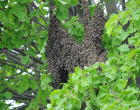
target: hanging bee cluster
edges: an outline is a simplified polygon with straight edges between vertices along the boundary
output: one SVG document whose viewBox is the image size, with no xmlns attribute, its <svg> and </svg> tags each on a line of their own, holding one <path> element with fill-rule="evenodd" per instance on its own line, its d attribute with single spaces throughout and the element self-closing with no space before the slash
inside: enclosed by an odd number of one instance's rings
<svg viewBox="0 0 140 110">
<path fill-rule="evenodd" d="M 90 12 L 88 6 L 84 0 L 82 2 L 82 3 L 84 7 L 83 16 L 84 14 L 83 21 L 85 33 L 83 42 L 80 44 L 77 43 L 69 34 L 63 27 L 61 23 L 57 18 L 56 15 L 53 15 L 53 11 L 54 7 L 53 1 L 50 1 L 50 23 L 48 33 L 48 37 L 49 43 L 47 47 L 47 51 L 48 65 L 48 70 L 53 78 L 53 84 L 54 89 L 61 88 L 60 83 L 65 83 L 67 82 L 68 74 L 74 72 L 74 68 L 78 66 L 79 64 L 80 68 L 84 68 L 84 66 L 89 66 L 90 64 L 92 65 L 97 61 L 103 61 L 105 60 L 101 51 L 102 51 L 101 40 L 101 35 L 103 31 L 103 27 L 104 27 L 102 23 L 103 23 L 103 11 L 100 5 L 97 5 L 97 7 L 95 10 L 94 18 L 91 22 L 91 17 Z M 103 59 L 99 59 L 99 57 L 103 57 Z"/>
</svg>

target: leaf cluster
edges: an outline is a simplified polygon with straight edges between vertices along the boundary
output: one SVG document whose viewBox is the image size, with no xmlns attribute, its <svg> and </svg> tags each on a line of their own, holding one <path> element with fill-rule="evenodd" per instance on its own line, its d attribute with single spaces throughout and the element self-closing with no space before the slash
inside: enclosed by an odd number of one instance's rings
<svg viewBox="0 0 140 110">
<path fill-rule="evenodd" d="M 67 84 L 63 84 L 63 88 L 60 90 L 54 90 L 50 95 L 51 104 L 48 104 L 47 106 L 49 110 L 76 110 L 74 109 L 80 110 L 82 106 L 82 102 L 86 102 L 86 106 L 85 110 L 92 110 L 90 109 L 99 110 L 129 110 L 127 109 L 137 110 L 140 108 L 139 93 L 140 95 L 139 88 L 138 77 L 140 76 L 139 72 L 140 72 L 140 29 L 139 25 L 140 23 L 140 5 L 138 0 L 128 1 L 127 6 L 128 10 L 120 12 L 117 14 L 112 14 L 109 19 L 105 26 L 106 28 L 103 37 L 103 43 L 105 47 L 108 51 L 108 56 L 107 54 L 108 60 L 104 63 L 100 63 L 96 62 L 93 66 L 87 67 L 83 70 L 78 67 L 75 68 L 75 72 L 69 75 L 69 79 Z M 129 24 L 126 30 L 122 27 L 129 22 Z"/>
<path fill-rule="evenodd" d="M 36 3 L 41 3 L 37 9 L 35 5 L 33 10 L 29 10 L 30 6 L 33 5 L 33 0 L 5 0 L 0 2 L 0 48 L 0 53 L 2 50 L 2 54 L 0 54 L 0 110 L 9 110 L 9 107 L 13 104 L 7 104 L 6 101 L 12 99 L 18 103 L 23 103 L 23 106 L 18 108 L 28 110 L 32 109 L 36 110 L 41 109 L 45 110 L 46 108 L 50 110 L 80 110 L 83 106 L 83 101 L 86 105 L 86 110 L 117 110 L 130 110 L 128 109 L 137 110 L 140 108 L 139 94 L 140 94 L 139 90 L 140 62 L 140 4 L 139 0 L 128 0 L 127 5 L 126 4 L 128 10 L 120 12 L 117 14 L 112 14 L 109 19 L 105 26 L 106 30 L 104 32 L 102 41 L 104 46 L 108 52 L 108 60 L 104 63 L 100 63 L 96 62 L 93 66 L 87 67 L 83 70 L 78 67 L 75 68 L 75 72 L 69 75 L 68 83 L 64 83 L 62 89 L 53 90 L 51 85 L 52 79 L 50 75 L 51 74 L 47 74 L 47 64 L 45 58 L 45 52 L 47 43 L 47 36 L 48 34 L 47 27 L 50 22 L 43 18 L 44 14 L 48 16 L 48 11 L 44 10 L 43 7 L 48 7 L 48 1 L 42 2 L 40 0 L 36 0 Z M 70 34 L 74 39 L 80 43 L 83 39 L 84 29 L 83 25 L 78 22 L 78 16 L 74 17 L 66 22 L 65 20 L 69 19 L 68 16 L 68 9 L 70 5 L 75 6 L 79 3 L 75 0 L 54 0 L 55 6 L 58 6 L 54 11 L 54 13 L 63 23 L 64 28 L 67 29 Z M 124 26 L 129 24 L 127 29 L 124 29 Z M 91 6 L 91 14 L 93 11 L 94 7 Z M 38 58 L 38 54 L 42 56 Z"/>
</svg>

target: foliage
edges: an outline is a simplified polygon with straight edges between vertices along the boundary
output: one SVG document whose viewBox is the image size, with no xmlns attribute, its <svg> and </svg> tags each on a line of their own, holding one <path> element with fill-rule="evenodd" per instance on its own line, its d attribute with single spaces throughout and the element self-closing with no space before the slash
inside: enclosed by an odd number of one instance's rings
<svg viewBox="0 0 140 110">
<path fill-rule="evenodd" d="M 87 67 L 83 70 L 78 67 L 75 68 L 75 73 L 69 75 L 69 79 L 67 84 L 65 84 L 61 90 L 55 90 L 50 94 L 51 104 L 48 104 L 47 106 L 49 110 L 65 110 L 63 109 L 70 110 L 78 109 L 80 110 L 82 102 L 85 101 L 86 105 L 86 110 L 92 110 L 90 109 L 101 110 L 129 110 L 127 109 L 138 110 L 140 107 L 139 95 L 140 93 L 135 78 L 139 76 L 140 68 L 140 31 L 139 22 L 140 24 L 140 10 L 139 5 L 140 7 L 139 1 L 135 0 L 136 1 L 131 1 L 127 3 L 128 11 L 119 12 L 119 14 L 112 14 L 105 26 L 106 30 L 103 36 L 103 42 L 106 49 L 108 49 L 108 61 L 105 63 L 100 63 L 101 71 L 98 70 L 99 64 L 97 61 L 93 66 Z M 129 26 L 126 31 L 122 28 L 129 20 L 130 22 Z M 129 78 L 133 79 L 128 86 Z M 128 41 L 128 44 L 124 44 L 123 41 Z M 132 49 L 131 45 L 135 46 Z"/>
<path fill-rule="evenodd" d="M 73 38 L 79 43 L 81 43 L 83 40 L 84 31 L 84 27 L 82 23 L 81 25 L 78 21 L 78 18 L 75 16 L 73 16 L 68 22 L 64 22 L 64 24 L 63 22 L 64 28 L 68 29 L 68 31 Z"/>
<path fill-rule="evenodd" d="M 47 37 L 48 33 L 47 29 L 49 24 L 49 20 L 46 21 L 43 16 L 46 15 L 46 18 L 49 19 L 48 13 L 49 12 L 42 7 L 48 7 L 48 1 L 40 3 L 42 0 L 36 0 L 36 4 L 40 4 L 38 9 L 35 5 L 32 11 L 27 10 L 33 1 L 33 0 L 5 0 L 0 2 L 0 51 L 7 50 L 0 54 L 0 110 L 8 110 L 10 105 L 6 104 L 6 100 L 14 99 L 18 103 L 23 103 L 27 105 L 25 110 L 33 109 L 37 110 L 41 107 L 43 109 L 48 108 L 49 110 L 80 109 L 83 101 L 86 103 L 86 110 L 92 110 L 90 109 L 101 110 L 117 110 L 115 109 L 124 110 L 129 110 L 127 109 L 137 110 L 140 108 L 139 95 L 139 89 L 136 82 L 135 77 L 139 76 L 140 70 L 140 10 L 140 4 L 139 0 L 128 0 L 127 5 L 128 10 L 121 12 L 117 14 L 112 14 L 106 25 L 105 24 L 106 29 L 103 36 L 103 43 L 104 47 L 108 50 L 108 60 L 104 63 L 100 63 L 96 62 L 93 66 L 87 67 L 83 70 L 78 67 L 75 68 L 75 73 L 69 75 L 68 83 L 64 84 L 62 89 L 54 90 L 51 85 L 52 79 L 48 73 L 47 75 L 47 61 L 45 57 L 45 52 L 47 43 Z M 78 22 L 78 17 L 74 16 L 70 20 L 67 13 L 70 5 L 75 6 L 78 4 L 77 0 L 54 0 L 55 4 L 57 7 L 54 12 L 59 19 L 63 24 L 64 28 L 67 29 L 70 34 L 74 39 L 80 43 L 83 40 L 84 28 L 82 24 Z M 129 26 L 125 32 L 122 27 L 130 22 Z M 132 78 L 131 84 L 128 86 L 128 79 Z M 12 55 L 13 56 L 17 59 L 13 59 Z M 91 10 L 92 15 L 93 14 L 93 10 Z M 127 40 L 128 44 L 125 43 Z M 28 71 L 31 69 L 31 72 Z M 29 6 L 26 4 L 30 4 Z M 38 20 L 37 22 L 36 17 Z"/>
</svg>

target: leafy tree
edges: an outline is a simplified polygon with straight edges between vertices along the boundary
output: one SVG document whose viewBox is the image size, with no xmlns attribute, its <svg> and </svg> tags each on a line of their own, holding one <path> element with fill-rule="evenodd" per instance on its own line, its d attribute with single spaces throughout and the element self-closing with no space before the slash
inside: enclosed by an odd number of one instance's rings
<svg viewBox="0 0 140 110">
<path fill-rule="evenodd" d="M 63 88 L 54 90 L 51 84 L 53 80 L 50 73 L 49 74 L 47 68 L 48 62 L 46 57 L 46 47 L 49 43 L 48 36 L 50 20 L 49 8 L 49 1 L 45 0 L 7 0 L 2 0 L 0 3 L 0 74 L 0 110 L 8 110 L 12 103 L 7 105 L 5 101 L 13 99 L 17 104 L 22 103 L 24 105 L 14 108 L 20 110 L 28 110 L 32 109 L 39 110 L 49 109 L 51 110 L 84 109 L 89 110 L 93 109 L 98 110 L 117 110 L 115 109 L 124 110 L 139 110 L 140 106 L 139 97 L 139 90 L 140 82 L 139 84 L 140 62 L 140 14 L 140 0 L 128 0 L 125 4 L 125 0 L 117 1 L 118 0 L 105 1 L 100 5 L 104 6 L 104 2 L 107 10 L 107 14 L 105 17 L 106 23 L 104 33 L 102 37 L 102 43 L 104 47 L 108 52 L 107 57 L 108 58 L 105 63 L 101 62 L 97 62 L 90 66 L 82 69 L 78 67 L 75 68 L 73 74 L 69 74 L 68 82 L 63 84 Z M 83 11 L 84 7 L 81 1 L 71 0 L 54 0 L 56 8 L 53 12 L 62 24 L 64 28 L 68 30 L 69 34 L 79 43 L 82 43 L 84 31 L 85 26 L 83 26 Z M 90 14 L 93 15 L 95 7 L 94 1 L 88 0 L 88 4 L 90 8 Z M 118 9 L 117 4 L 118 2 L 122 9 Z M 114 12 L 117 14 L 112 14 Z"/>
</svg>

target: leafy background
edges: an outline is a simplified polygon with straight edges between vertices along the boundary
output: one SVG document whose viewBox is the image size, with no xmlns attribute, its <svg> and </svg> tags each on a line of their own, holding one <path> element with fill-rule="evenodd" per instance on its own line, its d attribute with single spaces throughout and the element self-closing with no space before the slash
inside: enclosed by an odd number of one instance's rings
<svg viewBox="0 0 140 110">
<path fill-rule="evenodd" d="M 49 1 L 41 2 L 40 0 L 36 0 L 36 3 L 31 0 L 5 0 L 0 2 L 0 70 L 0 110 L 9 110 L 9 107 L 13 104 L 6 104 L 6 101 L 13 99 L 17 104 L 24 103 L 24 105 L 18 108 L 28 110 L 33 109 L 38 110 L 39 108 L 44 109 L 56 110 L 73 109 L 80 109 L 82 104 L 86 103 L 87 107 L 84 109 L 89 110 L 93 109 L 98 110 L 139 110 L 140 106 L 139 97 L 140 91 L 139 93 L 140 54 L 140 0 L 128 0 L 126 4 L 127 10 L 118 12 L 118 14 L 112 14 L 109 19 L 106 23 L 102 41 L 104 47 L 108 52 L 107 56 L 108 60 L 104 63 L 99 63 L 97 62 L 89 67 L 87 67 L 83 70 L 78 67 L 75 68 L 75 72 L 69 75 L 68 83 L 64 84 L 63 88 L 56 90 L 52 91 L 53 89 L 51 85 L 52 79 L 48 73 L 47 75 L 47 59 L 45 58 L 45 54 L 46 46 L 48 41 L 47 37 L 48 33 L 49 18 L 48 9 L 46 12 L 45 6 L 47 9 Z M 58 7 L 53 11 L 59 19 L 63 24 L 64 28 L 67 29 L 70 34 L 76 41 L 80 43 L 83 39 L 84 29 L 83 25 L 78 21 L 78 16 L 72 16 L 70 20 L 68 14 L 68 8 L 71 6 L 69 5 L 76 6 L 80 3 L 75 0 L 55 0 L 55 5 Z M 93 14 L 95 5 L 90 6 L 91 14 Z M 128 24 L 128 28 L 124 29 L 124 28 Z M 37 8 L 36 4 L 40 4 Z M 103 69 L 101 72 L 99 68 Z"/>
</svg>

